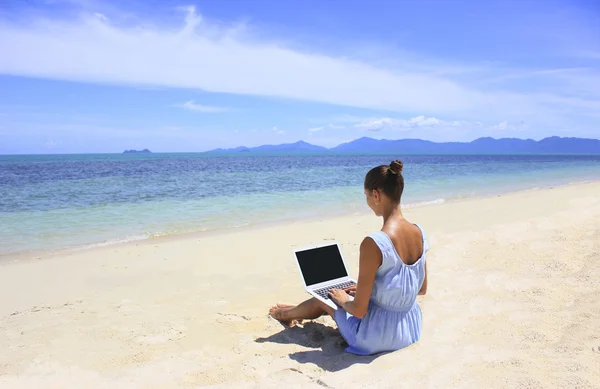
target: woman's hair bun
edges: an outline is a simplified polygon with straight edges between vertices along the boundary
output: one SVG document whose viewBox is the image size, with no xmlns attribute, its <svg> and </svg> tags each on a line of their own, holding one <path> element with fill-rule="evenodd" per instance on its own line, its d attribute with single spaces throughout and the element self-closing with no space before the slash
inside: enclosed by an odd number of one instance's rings
<svg viewBox="0 0 600 389">
<path fill-rule="evenodd" d="M 401 174 L 403 169 L 403 162 L 399 160 L 395 160 L 391 162 L 389 166 L 390 171 L 395 174 Z"/>
</svg>

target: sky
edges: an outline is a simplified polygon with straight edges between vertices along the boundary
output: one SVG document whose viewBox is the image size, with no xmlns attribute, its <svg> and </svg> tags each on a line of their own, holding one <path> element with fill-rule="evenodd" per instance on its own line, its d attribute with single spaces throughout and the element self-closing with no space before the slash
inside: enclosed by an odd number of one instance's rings
<svg viewBox="0 0 600 389">
<path fill-rule="evenodd" d="M 0 0 L 0 154 L 108 153 L 147 148 L 156 152 L 194 152 L 226 147 L 289 143 L 301 140 L 328 147 L 365 136 L 381 139 L 419 138 L 434 141 L 470 141 L 483 136 L 541 139 L 548 136 L 600 138 L 600 3 L 596 0 L 371 0 L 365 1 L 275 0 L 129 0 L 125 2 L 90 0 Z"/>
</svg>

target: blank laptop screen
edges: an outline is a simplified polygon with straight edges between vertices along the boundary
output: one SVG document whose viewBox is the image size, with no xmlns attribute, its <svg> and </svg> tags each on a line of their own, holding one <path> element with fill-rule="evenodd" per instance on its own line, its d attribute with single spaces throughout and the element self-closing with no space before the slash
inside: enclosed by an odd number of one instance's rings
<svg viewBox="0 0 600 389">
<path fill-rule="evenodd" d="M 308 286 L 335 279 L 347 276 L 342 257 L 337 245 L 332 245 L 296 252 L 296 256 L 303 276 L 306 284 Z"/>
</svg>

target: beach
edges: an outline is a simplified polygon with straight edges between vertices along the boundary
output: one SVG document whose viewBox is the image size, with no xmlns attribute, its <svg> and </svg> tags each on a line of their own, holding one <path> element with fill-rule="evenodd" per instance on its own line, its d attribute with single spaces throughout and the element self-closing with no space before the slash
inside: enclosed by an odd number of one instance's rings
<svg viewBox="0 0 600 389">
<path fill-rule="evenodd" d="M 422 340 L 406 349 L 378 356 L 360 357 L 343 352 L 343 340 L 328 316 L 287 329 L 266 314 L 274 303 L 298 303 L 306 299 L 291 248 L 333 239 L 341 244 L 353 276 L 357 276 L 358 248 L 363 237 L 379 229 L 382 221 L 371 214 L 341 216 L 174 237 L 152 239 L 53 254 L 2 260 L 0 269 L 0 388 L 196 388 L 203 387 L 244 388 L 331 388 L 354 387 L 401 388 L 600 388 L 600 183 L 594 182 L 426 205 L 407 209 L 404 216 L 423 227 L 431 247 L 428 257 L 428 293 L 418 298 L 423 314 Z"/>
</svg>

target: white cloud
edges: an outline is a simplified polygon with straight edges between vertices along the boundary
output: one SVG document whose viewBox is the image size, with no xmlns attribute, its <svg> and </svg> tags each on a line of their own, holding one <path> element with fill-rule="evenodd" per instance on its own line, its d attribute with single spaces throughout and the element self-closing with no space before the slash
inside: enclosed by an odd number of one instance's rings
<svg viewBox="0 0 600 389">
<path fill-rule="evenodd" d="M 215 113 L 224 112 L 230 109 L 225 107 L 209 106 L 205 105 L 197 104 L 192 100 L 191 100 L 182 104 L 176 105 L 179 107 L 188 110 L 203 113 Z"/>
<path fill-rule="evenodd" d="M 285 130 L 282 130 L 277 127 L 278 126 L 273 126 L 271 130 L 272 131 L 276 133 L 277 134 L 281 135 L 285 134 Z"/>
<path fill-rule="evenodd" d="M 488 127 L 488 130 L 492 132 L 497 132 L 518 131 L 522 131 L 528 128 L 524 121 L 517 122 L 513 122 L 503 121 L 495 125 Z"/>
<path fill-rule="evenodd" d="M 462 124 L 458 121 L 445 121 L 432 117 L 426 117 L 422 115 L 408 119 L 403 119 L 386 117 L 382 118 L 378 118 L 364 119 L 355 125 L 356 128 L 362 129 L 368 131 L 380 131 L 384 130 L 403 131 L 409 131 L 416 128 L 430 128 L 444 126 L 449 127 L 456 127 Z"/>
<path fill-rule="evenodd" d="M 386 118 L 381 118 L 375 119 L 370 120 L 360 123 L 356 124 L 355 127 L 368 131 L 380 131 L 384 129 L 388 129 L 397 127 L 400 128 L 408 128 L 403 126 L 397 126 L 393 125 L 400 119 Z"/>
<path fill-rule="evenodd" d="M 328 124 L 330 125 L 317 127 L 309 128 L 308 131 L 309 133 L 313 133 L 321 131 L 325 129 L 344 129 L 345 127 L 346 126 L 332 124 Z"/>
<path fill-rule="evenodd" d="M 435 127 L 440 125 L 441 121 L 433 117 L 427 118 L 425 116 L 421 115 L 410 119 L 408 121 L 408 126 L 413 127 Z"/>
<path fill-rule="evenodd" d="M 353 126 L 360 130 L 372 132 L 383 133 L 388 136 L 394 136 L 393 133 L 402 133 L 402 137 L 416 137 L 429 140 L 444 141 L 471 140 L 481 136 L 505 136 L 522 135 L 524 131 L 530 128 L 523 120 L 512 121 L 504 120 L 495 124 L 463 120 L 447 120 L 421 115 L 409 119 L 388 117 L 376 118 L 354 118 L 357 123 Z"/>
<path fill-rule="evenodd" d="M 508 126 L 508 122 L 506 121 L 504 121 L 496 125 L 490 127 L 491 130 L 498 130 L 503 131 L 501 130 L 506 130 Z"/>
<path fill-rule="evenodd" d="M 3 54 L 0 63 L 0 73 L 5 74 L 89 82 L 201 89 L 205 91 L 291 98 L 360 107 L 401 111 L 440 112 L 470 111 L 495 103 L 498 109 L 497 98 L 459 84 L 450 79 L 416 71 L 391 70 L 374 67 L 364 62 L 314 53 L 297 51 L 269 42 L 261 42 L 244 35 L 244 29 L 234 26 L 228 29 L 221 29 L 210 24 L 198 15 L 193 7 L 188 7 L 183 27 L 178 30 L 141 24 L 129 27 L 114 24 L 90 14 L 74 20 L 40 19 L 13 24 L 0 20 L 0 50 Z"/>
<path fill-rule="evenodd" d="M 107 22 L 108 20 L 108 19 L 104 14 L 100 13 L 94 13 L 94 17 L 95 16 L 101 20 Z"/>
<path fill-rule="evenodd" d="M 296 50 L 287 45 L 264 40 L 264 35 L 253 35 L 246 25 L 222 26 L 198 15 L 194 7 L 183 8 L 182 25 L 178 28 L 157 25 L 132 15 L 119 15 L 118 10 L 104 2 L 85 0 L 64 0 L 87 10 L 77 19 L 33 17 L 29 19 L 0 18 L 0 74 L 97 83 L 128 85 L 144 88 L 186 88 L 214 92 L 288 98 L 409 114 L 417 112 L 424 114 L 410 119 L 374 118 L 357 122 L 365 129 L 459 128 L 475 122 L 485 123 L 516 122 L 524 119 L 533 128 L 569 128 L 573 131 L 588 132 L 597 129 L 600 109 L 600 74 L 597 68 L 579 67 L 552 69 L 502 69 L 494 65 L 474 63 L 464 66 L 435 57 L 426 62 L 411 54 L 389 54 L 389 58 L 363 56 L 360 61 L 351 55 L 334 56 L 307 50 Z M 180 107 L 203 113 L 225 112 L 228 108 L 201 105 L 189 100 Z M 598 49 L 585 43 L 581 48 L 589 58 L 597 58 Z M 436 117 L 462 117 L 464 122 L 441 121 Z M 587 127 L 581 127 L 584 119 Z"/>
</svg>

